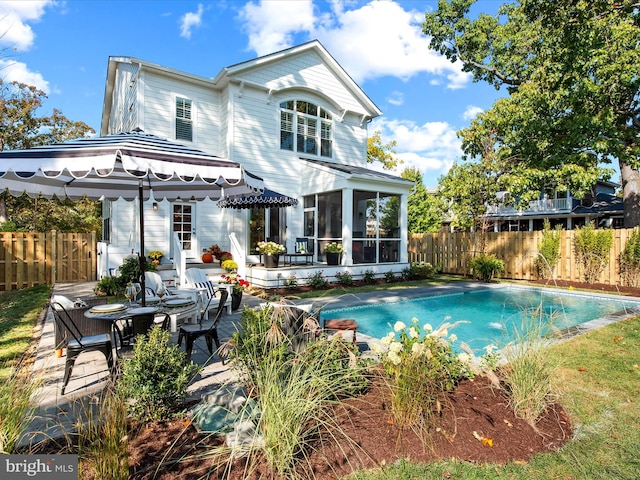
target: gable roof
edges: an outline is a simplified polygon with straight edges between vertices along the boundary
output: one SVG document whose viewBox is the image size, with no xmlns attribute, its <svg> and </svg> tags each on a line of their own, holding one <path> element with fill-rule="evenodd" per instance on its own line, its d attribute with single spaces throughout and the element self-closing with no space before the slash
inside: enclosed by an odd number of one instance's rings
<svg viewBox="0 0 640 480">
<path fill-rule="evenodd" d="M 368 96 L 341 66 L 335 59 L 317 39 L 297 46 L 292 47 L 223 68 L 213 79 L 214 85 L 223 85 L 233 77 L 238 76 L 248 71 L 280 61 L 291 56 L 311 51 L 317 54 L 329 69 L 358 100 L 369 114 L 371 118 L 381 115 L 383 113 Z"/>
</svg>

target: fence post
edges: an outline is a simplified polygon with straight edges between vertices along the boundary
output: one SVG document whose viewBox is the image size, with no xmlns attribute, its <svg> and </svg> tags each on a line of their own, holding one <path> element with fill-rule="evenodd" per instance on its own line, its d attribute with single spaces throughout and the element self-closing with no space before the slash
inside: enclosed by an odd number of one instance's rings
<svg viewBox="0 0 640 480">
<path fill-rule="evenodd" d="M 52 240 L 51 245 L 52 243 L 51 256 L 51 281 L 54 286 L 56 282 L 57 264 L 57 232 L 58 231 L 54 230 L 51 232 L 52 236 Z"/>
</svg>

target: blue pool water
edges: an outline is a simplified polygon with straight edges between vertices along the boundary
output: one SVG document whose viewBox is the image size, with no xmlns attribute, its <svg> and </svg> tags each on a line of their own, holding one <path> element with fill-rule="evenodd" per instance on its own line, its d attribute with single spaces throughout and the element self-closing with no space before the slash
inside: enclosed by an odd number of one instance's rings
<svg viewBox="0 0 640 480">
<path fill-rule="evenodd" d="M 455 333 L 459 340 L 466 341 L 475 351 L 490 343 L 503 344 L 507 338 L 507 334 L 520 324 L 528 312 L 541 307 L 547 319 L 552 317 L 555 328 L 564 329 L 624 310 L 640 308 L 640 303 L 636 301 L 554 292 L 537 289 L 528 289 L 504 287 L 386 303 L 329 310 L 322 310 L 320 315 L 321 321 L 337 318 L 354 318 L 358 324 L 358 331 L 375 338 L 382 338 L 393 330 L 393 325 L 397 320 L 409 325 L 414 317 L 418 319 L 421 326 L 428 322 L 435 328 L 445 322 L 467 321 L 453 328 L 449 333 Z"/>
</svg>

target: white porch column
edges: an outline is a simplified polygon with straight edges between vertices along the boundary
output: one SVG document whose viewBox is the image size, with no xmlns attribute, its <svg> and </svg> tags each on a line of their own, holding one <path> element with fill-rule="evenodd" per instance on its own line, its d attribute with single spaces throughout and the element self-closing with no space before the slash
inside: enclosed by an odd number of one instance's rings
<svg viewBox="0 0 640 480">
<path fill-rule="evenodd" d="M 342 189 L 342 242 L 346 251 L 343 255 L 343 265 L 349 266 L 353 265 L 352 243 L 353 235 L 353 189 L 349 188 Z"/>
<path fill-rule="evenodd" d="M 408 263 L 408 195 L 403 193 L 400 197 L 400 238 L 399 261 L 402 263 Z"/>
</svg>

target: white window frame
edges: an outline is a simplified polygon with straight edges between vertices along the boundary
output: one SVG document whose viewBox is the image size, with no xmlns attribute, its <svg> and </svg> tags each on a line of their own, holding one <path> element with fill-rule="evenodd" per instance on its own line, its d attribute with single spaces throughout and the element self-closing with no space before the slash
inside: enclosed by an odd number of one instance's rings
<svg viewBox="0 0 640 480">
<path fill-rule="evenodd" d="M 176 141 L 177 140 L 194 142 L 194 124 L 193 120 L 194 116 L 194 101 L 188 98 L 180 96 L 176 96 L 174 102 L 175 113 L 174 120 L 174 133 Z M 178 131 L 180 122 L 184 122 L 183 128 L 186 130 L 188 125 L 190 136 L 190 138 L 186 138 L 178 135 Z M 178 102 L 182 101 L 186 105 L 188 101 L 188 117 L 179 115 L 179 107 Z M 187 110 L 183 106 L 183 111 Z"/>
<path fill-rule="evenodd" d="M 331 114 L 326 110 L 314 103 L 297 99 L 280 102 L 280 148 L 302 154 L 329 158 L 333 158 L 333 122 Z M 317 108 L 316 115 L 298 111 L 298 102 L 303 102 Z M 293 102 L 293 109 L 287 108 L 286 104 Z M 313 151 L 310 151 L 309 142 L 314 142 Z M 292 140 L 285 142 L 285 138 Z"/>
</svg>

